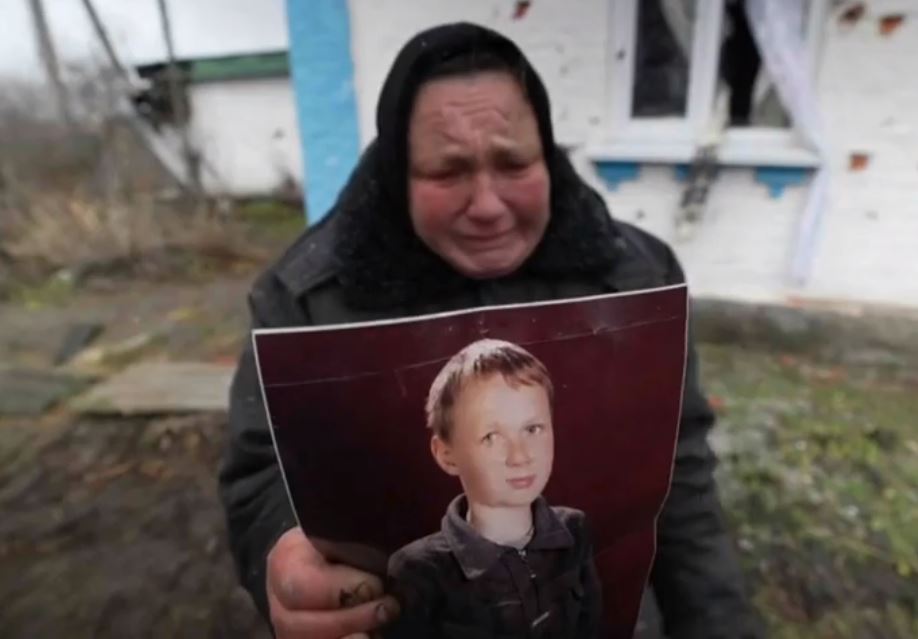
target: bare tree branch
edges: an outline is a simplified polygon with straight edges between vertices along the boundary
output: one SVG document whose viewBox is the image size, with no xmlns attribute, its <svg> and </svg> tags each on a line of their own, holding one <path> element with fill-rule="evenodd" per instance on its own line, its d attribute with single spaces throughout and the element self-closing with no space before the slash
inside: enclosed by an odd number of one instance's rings
<svg viewBox="0 0 918 639">
<path fill-rule="evenodd" d="M 54 46 L 52 37 L 42 2 L 42 0 L 28 0 L 33 22 L 40 55 L 57 102 L 60 116 L 68 126 L 73 127 L 75 122 L 69 102 L 69 97 L 61 78 L 60 67 Z"/>
</svg>

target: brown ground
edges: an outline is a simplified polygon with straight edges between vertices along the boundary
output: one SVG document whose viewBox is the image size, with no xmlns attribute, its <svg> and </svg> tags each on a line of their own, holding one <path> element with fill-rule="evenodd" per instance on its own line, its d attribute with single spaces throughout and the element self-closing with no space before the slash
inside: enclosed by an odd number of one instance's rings
<svg viewBox="0 0 918 639">
<path fill-rule="evenodd" d="M 238 590 L 226 543 L 221 511 L 216 500 L 215 471 L 226 419 L 213 415 L 151 419 L 82 420 L 59 414 L 37 421 L 6 422 L 2 427 L 3 473 L 0 506 L 5 515 L 0 522 L 0 617 L 4 638 L 158 637 L 233 638 L 269 636 L 244 592 Z"/>
<path fill-rule="evenodd" d="M 225 436 L 225 415 L 217 414 L 131 418 L 84 418 L 60 408 L 38 418 L 0 418 L 0 636 L 11 639 L 107 637 L 194 637 L 233 638 L 270 636 L 236 579 L 228 552 L 222 513 L 216 495 L 216 471 Z M 7 366 L 47 367 L 68 325 L 89 319 L 106 324 L 100 343 L 116 343 L 130 336 L 152 331 L 160 336 L 142 355 L 211 360 L 233 358 L 245 331 L 244 296 L 249 277 L 245 274 L 202 284 L 120 283 L 118 292 L 92 292 L 68 299 L 65 303 L 31 307 L 19 303 L 0 306 L 0 360 Z"/>
</svg>

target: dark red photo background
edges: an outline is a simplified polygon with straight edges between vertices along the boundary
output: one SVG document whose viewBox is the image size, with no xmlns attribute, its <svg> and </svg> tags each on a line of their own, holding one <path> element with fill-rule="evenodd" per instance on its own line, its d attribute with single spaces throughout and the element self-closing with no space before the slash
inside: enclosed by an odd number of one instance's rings
<svg viewBox="0 0 918 639">
<path fill-rule="evenodd" d="M 467 311 L 459 314 L 365 327 L 329 327 L 322 330 L 257 331 L 254 339 L 268 410 L 285 477 L 300 521 L 307 535 L 374 546 L 388 553 L 438 529 L 448 502 L 462 490 L 457 480 L 444 474 L 431 458 L 423 408 L 430 382 L 446 361 L 467 344 L 483 337 L 503 339 L 522 345 L 545 363 L 556 387 L 554 414 L 556 449 L 555 466 L 546 493 L 550 503 L 585 510 L 593 528 L 597 564 L 603 583 L 604 613 L 610 637 L 630 637 L 654 552 L 655 520 L 668 488 L 680 408 L 685 353 L 687 298 L 685 286 L 544 305 Z"/>
</svg>

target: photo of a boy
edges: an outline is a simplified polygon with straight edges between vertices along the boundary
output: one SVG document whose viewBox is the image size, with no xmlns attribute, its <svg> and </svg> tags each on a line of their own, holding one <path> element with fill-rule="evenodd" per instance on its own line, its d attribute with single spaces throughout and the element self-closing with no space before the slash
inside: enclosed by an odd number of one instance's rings
<svg viewBox="0 0 918 639">
<path fill-rule="evenodd" d="M 393 637 L 528 637 L 591 638 L 598 635 L 601 596 L 585 514 L 575 509 L 549 506 L 542 494 L 551 474 L 554 453 L 553 386 L 546 367 L 523 347 L 505 341 L 488 339 L 474 342 L 452 357 L 434 379 L 426 403 L 427 426 L 431 431 L 431 453 L 443 471 L 460 479 L 463 492 L 450 503 L 439 531 L 403 547 L 389 559 L 389 574 L 392 590 L 401 603 L 402 615 L 386 636 Z"/>
</svg>

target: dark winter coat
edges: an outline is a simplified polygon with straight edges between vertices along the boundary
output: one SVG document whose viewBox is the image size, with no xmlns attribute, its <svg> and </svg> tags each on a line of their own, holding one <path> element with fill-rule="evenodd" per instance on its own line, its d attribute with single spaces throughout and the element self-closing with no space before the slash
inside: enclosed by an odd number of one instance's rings
<svg viewBox="0 0 918 639">
<path fill-rule="evenodd" d="M 639 229 L 612 219 L 600 197 L 581 180 L 553 139 L 547 95 L 536 73 L 512 42 L 491 31 L 469 25 L 450 25 L 421 33 L 401 51 L 383 88 L 376 117 L 380 138 L 367 149 L 330 215 L 304 233 L 277 262 L 255 281 L 249 298 L 253 328 L 325 325 L 400 317 L 492 305 L 530 302 L 650 288 L 684 282 L 683 273 L 669 246 Z M 500 56 L 516 71 L 537 116 L 551 182 L 551 219 L 542 241 L 528 261 L 513 275 L 494 280 L 471 280 L 460 275 L 424 246 L 411 230 L 405 193 L 407 121 L 414 94 L 435 61 L 466 52 L 470 47 Z M 713 477 L 715 459 L 706 438 L 715 418 L 700 389 L 694 348 L 690 343 L 681 422 L 671 489 L 659 520 L 657 546 L 651 581 L 671 638 L 753 638 L 751 614 L 742 591 L 740 573 L 724 523 Z M 296 523 L 275 456 L 250 345 L 242 354 L 231 391 L 229 444 L 220 474 L 220 491 L 227 515 L 231 547 L 242 582 L 267 617 L 265 558 L 279 536 Z"/>
</svg>

